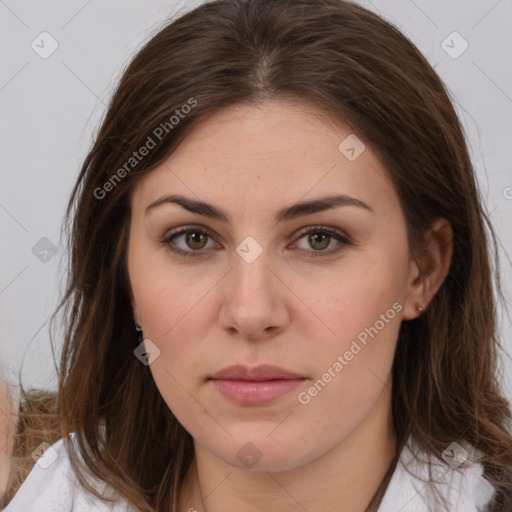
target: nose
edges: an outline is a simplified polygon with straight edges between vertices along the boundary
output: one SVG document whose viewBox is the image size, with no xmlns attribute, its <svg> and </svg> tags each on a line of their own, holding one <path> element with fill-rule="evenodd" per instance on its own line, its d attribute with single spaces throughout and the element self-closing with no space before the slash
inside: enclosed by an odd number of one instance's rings
<svg viewBox="0 0 512 512">
<path fill-rule="evenodd" d="M 274 336 L 286 329 L 290 321 L 290 311 L 287 302 L 290 292 L 285 283 L 269 265 L 264 253 L 250 264 L 237 256 L 234 262 L 234 267 L 225 278 L 223 292 L 224 296 L 219 315 L 220 325 L 233 336 L 253 340 L 266 339 Z"/>
</svg>

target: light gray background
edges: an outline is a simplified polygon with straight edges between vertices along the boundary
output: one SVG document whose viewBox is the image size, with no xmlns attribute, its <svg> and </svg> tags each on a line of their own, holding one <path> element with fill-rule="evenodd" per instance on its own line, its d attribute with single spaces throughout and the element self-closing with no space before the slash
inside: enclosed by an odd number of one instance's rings
<svg viewBox="0 0 512 512">
<path fill-rule="evenodd" d="M 0 235 L 0 360 L 11 382 L 16 382 L 19 370 L 25 387 L 54 388 L 56 383 L 49 340 L 48 320 L 56 305 L 67 266 L 60 231 L 65 207 L 73 184 L 109 98 L 123 69 L 135 52 L 169 17 L 193 8 L 203 2 L 150 0 L 66 1 L 0 0 L 0 35 L 3 49 L 0 76 L 1 133 Z M 361 2 L 396 25 L 419 47 L 447 85 L 467 134 L 483 197 L 501 242 L 502 278 L 509 302 L 511 287 L 511 254 L 512 188 L 511 144 L 512 140 L 512 0 L 373 0 Z M 41 46 L 41 32 L 47 32 L 58 42 L 58 49 L 45 60 L 30 47 L 33 41 Z M 507 312 L 500 308 L 500 339 L 508 352 L 512 355 L 511 323 Z M 59 249 L 45 264 L 31 250 L 45 236 Z M 505 396 L 512 400 L 511 361 L 501 357 Z M 450 35 L 456 30 L 470 46 L 459 57 L 453 58 L 442 48 L 449 44 L 452 53 L 461 51 L 464 41 Z"/>
</svg>

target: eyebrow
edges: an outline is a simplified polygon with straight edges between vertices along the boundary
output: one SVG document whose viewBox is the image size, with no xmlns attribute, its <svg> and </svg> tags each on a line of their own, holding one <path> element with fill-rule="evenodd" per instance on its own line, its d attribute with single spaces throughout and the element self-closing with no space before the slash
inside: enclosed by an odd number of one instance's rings
<svg viewBox="0 0 512 512">
<path fill-rule="evenodd" d="M 326 210 L 344 206 L 352 206 L 361 208 L 375 214 L 375 211 L 368 205 L 362 201 L 353 197 L 346 195 L 331 195 L 309 201 L 297 203 L 279 210 L 275 214 L 275 220 L 278 222 L 288 221 L 298 217 L 312 214 Z M 146 214 L 150 211 L 165 204 L 178 204 L 190 212 L 209 217 L 223 222 L 227 224 L 231 224 L 231 216 L 220 208 L 208 203 L 189 198 L 178 194 L 172 194 L 163 197 L 150 204 L 146 209 Z"/>
</svg>

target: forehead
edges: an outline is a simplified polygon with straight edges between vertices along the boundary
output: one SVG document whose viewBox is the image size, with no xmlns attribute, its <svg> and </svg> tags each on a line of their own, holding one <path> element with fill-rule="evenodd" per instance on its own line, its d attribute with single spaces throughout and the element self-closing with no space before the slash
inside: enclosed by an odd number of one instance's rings
<svg viewBox="0 0 512 512">
<path fill-rule="evenodd" d="M 347 124 L 332 119 L 310 105 L 291 101 L 268 100 L 258 105 L 241 104 L 228 107 L 209 115 L 201 120 L 166 161 L 142 177 L 134 190 L 132 207 L 145 206 L 166 193 L 180 193 L 220 205 L 233 203 L 234 199 L 246 208 L 262 209 L 277 208 L 285 203 L 336 193 L 349 194 L 371 204 L 375 210 L 385 210 L 399 201 L 385 169 L 373 152 L 371 147 L 353 134 Z"/>
</svg>

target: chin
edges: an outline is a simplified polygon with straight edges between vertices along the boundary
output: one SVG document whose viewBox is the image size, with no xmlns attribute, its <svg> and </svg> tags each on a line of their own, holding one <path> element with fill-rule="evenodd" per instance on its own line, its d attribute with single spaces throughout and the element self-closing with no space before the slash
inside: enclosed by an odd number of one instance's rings
<svg viewBox="0 0 512 512">
<path fill-rule="evenodd" d="M 258 437 L 245 434 L 244 436 L 235 436 L 222 446 L 216 445 L 214 449 L 209 448 L 215 455 L 226 463 L 234 467 L 251 471 L 284 471 L 296 468 L 314 459 L 314 453 L 298 453 L 297 447 L 304 449 L 304 443 L 300 437 L 296 439 L 292 436 L 282 434 L 272 439 L 272 433 L 269 437 L 268 431 L 263 435 Z"/>
</svg>

